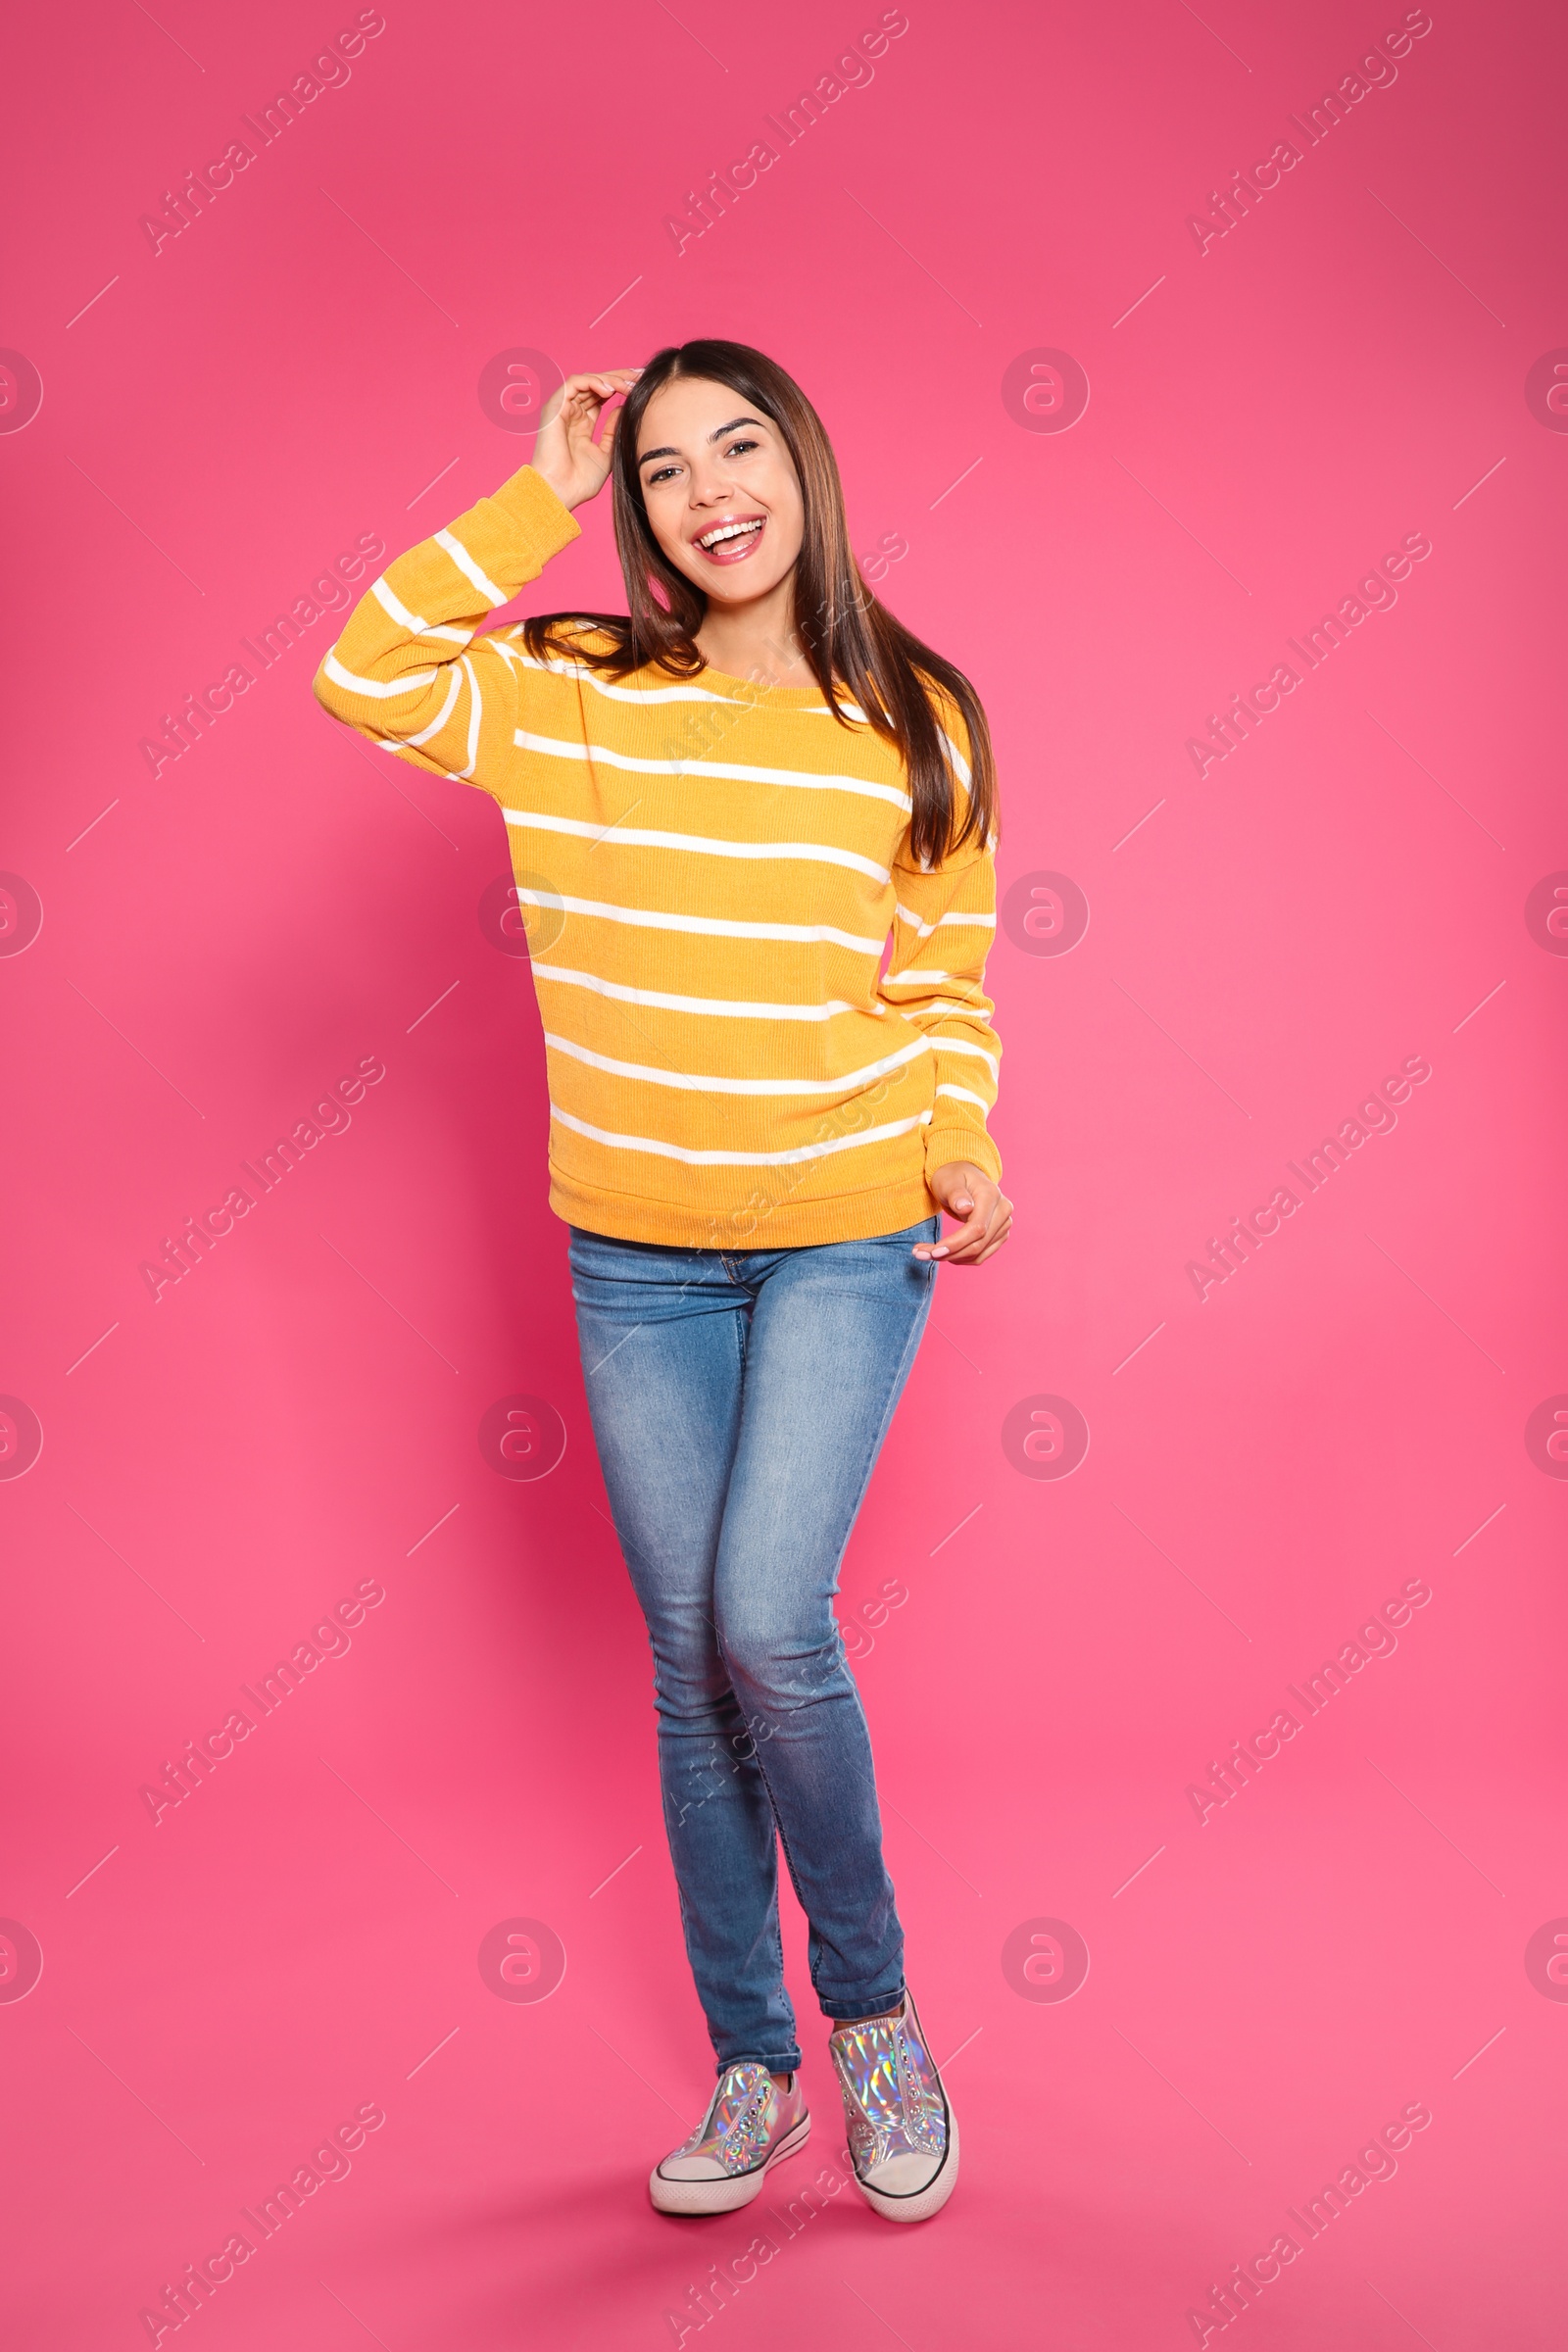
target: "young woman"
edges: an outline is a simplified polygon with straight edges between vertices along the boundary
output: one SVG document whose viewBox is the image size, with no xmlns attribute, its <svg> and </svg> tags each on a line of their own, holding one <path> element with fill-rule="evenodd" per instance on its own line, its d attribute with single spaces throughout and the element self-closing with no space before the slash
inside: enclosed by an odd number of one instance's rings
<svg viewBox="0 0 1568 2352">
<path fill-rule="evenodd" d="M 957 2128 L 905 1981 L 903 1936 L 885 1864 L 867 1727 L 831 1608 L 844 1549 L 925 1324 L 938 1261 L 978 1266 L 1004 1245 L 1011 1216 L 985 1123 L 999 1062 L 982 977 L 994 921 L 994 772 L 984 714 L 964 676 L 904 630 L 862 583 L 849 549 L 838 471 L 820 420 L 789 375 L 747 346 L 708 340 L 662 351 L 647 368 L 569 376 L 539 430 L 532 464 L 376 579 L 315 682 L 325 709 L 397 756 L 492 792 L 508 825 L 549 1051 L 551 1204 L 566 1223 L 587 1396 L 615 1526 L 652 1641 L 663 1806 L 690 1962 L 717 2059 L 716 2091 L 694 2132 L 653 2170 L 652 2202 L 665 2213 L 708 2214 L 746 2204 L 809 2132 L 779 1936 L 777 1841 L 808 1924 L 811 1985 L 827 2019 L 858 2184 L 879 2214 L 917 2222 L 945 2203 L 957 2173 Z M 483 634 L 479 626 L 579 533 L 572 516 L 613 470 L 612 514 L 630 614 L 563 613 Z"/>
</svg>

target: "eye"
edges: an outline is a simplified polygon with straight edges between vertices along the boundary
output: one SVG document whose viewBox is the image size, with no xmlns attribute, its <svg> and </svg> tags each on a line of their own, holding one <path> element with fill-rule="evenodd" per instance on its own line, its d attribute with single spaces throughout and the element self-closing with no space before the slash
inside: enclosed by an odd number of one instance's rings
<svg viewBox="0 0 1568 2352">
<path fill-rule="evenodd" d="M 655 468 L 653 472 L 645 476 L 645 488 L 656 486 L 665 479 L 671 477 L 677 469 L 674 466 L 662 466 Z"/>
<path fill-rule="evenodd" d="M 756 439 L 741 437 L 731 442 L 727 447 L 725 454 L 732 457 L 747 454 L 757 449 L 760 445 Z"/>
</svg>

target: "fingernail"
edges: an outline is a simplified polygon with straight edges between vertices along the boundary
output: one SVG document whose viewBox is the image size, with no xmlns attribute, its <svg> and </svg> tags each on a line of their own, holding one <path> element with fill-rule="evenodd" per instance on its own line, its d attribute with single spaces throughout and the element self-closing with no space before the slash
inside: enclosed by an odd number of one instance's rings
<svg viewBox="0 0 1568 2352">
<path fill-rule="evenodd" d="M 945 1243 L 934 1246 L 931 1251 L 932 1257 L 942 1257 L 948 1254 L 949 1246 Z"/>
</svg>

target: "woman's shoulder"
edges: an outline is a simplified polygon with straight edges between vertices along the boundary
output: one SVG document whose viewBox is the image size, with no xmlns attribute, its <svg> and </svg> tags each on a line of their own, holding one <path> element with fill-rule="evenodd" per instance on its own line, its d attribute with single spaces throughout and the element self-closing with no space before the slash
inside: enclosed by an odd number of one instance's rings
<svg viewBox="0 0 1568 2352">
<path fill-rule="evenodd" d="M 938 726 L 949 739 L 966 755 L 969 750 L 969 732 L 962 708 L 956 697 L 945 683 L 927 675 L 922 675 L 921 684 Z"/>
<path fill-rule="evenodd" d="M 620 615 L 586 612 L 565 612 L 540 616 L 524 625 L 530 640 L 538 644 L 543 655 L 568 664 L 576 661 L 595 662 L 623 655 L 630 632 L 630 620 Z"/>
</svg>

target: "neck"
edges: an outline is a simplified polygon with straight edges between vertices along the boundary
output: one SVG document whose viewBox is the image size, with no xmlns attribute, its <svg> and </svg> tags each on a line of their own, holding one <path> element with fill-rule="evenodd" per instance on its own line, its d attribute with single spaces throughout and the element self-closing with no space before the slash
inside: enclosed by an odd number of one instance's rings
<svg viewBox="0 0 1568 2352">
<path fill-rule="evenodd" d="M 808 687 L 814 681 L 794 621 L 794 584 L 793 571 L 762 596 L 733 606 L 710 599 L 695 641 L 705 661 L 721 673 L 771 686 Z"/>
</svg>

